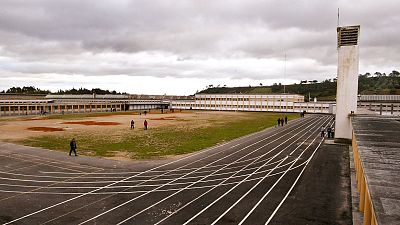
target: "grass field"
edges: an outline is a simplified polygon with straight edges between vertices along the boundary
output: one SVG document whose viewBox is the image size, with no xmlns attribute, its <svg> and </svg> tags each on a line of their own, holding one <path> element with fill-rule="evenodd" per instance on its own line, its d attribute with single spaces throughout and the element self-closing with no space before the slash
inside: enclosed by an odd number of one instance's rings
<svg viewBox="0 0 400 225">
<path fill-rule="evenodd" d="M 245 135 L 262 130 L 268 127 L 275 126 L 278 117 L 284 118 L 285 114 L 252 112 L 205 112 L 187 111 L 182 113 L 164 114 L 151 114 L 146 116 L 119 114 L 102 116 L 85 114 L 77 115 L 51 116 L 45 119 L 45 126 L 54 125 L 65 128 L 67 131 L 36 134 L 8 141 L 19 143 L 26 145 L 69 152 L 69 142 L 73 137 L 77 139 L 78 154 L 84 155 L 108 157 L 118 159 L 147 159 L 160 158 L 193 152 Z M 83 119 L 102 121 L 120 121 L 123 125 L 118 126 L 100 126 L 62 125 L 66 121 L 82 120 Z M 128 124 L 132 117 L 136 122 L 136 129 L 130 130 Z M 145 118 L 149 121 L 150 129 L 144 131 L 142 123 Z M 43 121 L 37 121 L 19 121 L 24 127 L 29 126 L 23 122 L 33 122 L 36 126 Z M 297 118 L 298 114 L 286 114 L 289 120 Z"/>
</svg>

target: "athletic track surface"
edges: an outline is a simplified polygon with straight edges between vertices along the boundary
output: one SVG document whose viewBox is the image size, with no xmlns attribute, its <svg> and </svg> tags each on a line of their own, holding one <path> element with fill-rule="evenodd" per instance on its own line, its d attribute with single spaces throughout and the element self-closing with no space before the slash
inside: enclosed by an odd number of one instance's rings
<svg viewBox="0 0 400 225">
<path fill-rule="evenodd" d="M 191 154 L 178 158 L 151 163 L 114 167 L 109 163 L 90 163 L 98 159 L 89 159 L 85 161 L 84 157 L 69 157 L 62 153 L 43 150 L 10 144 L 0 143 L 0 223 L 9 224 L 184 224 L 274 224 L 274 217 L 282 206 L 323 141 L 319 133 L 320 127 L 333 123 L 333 117 L 326 115 L 316 115 L 291 121 L 283 127 L 275 127 Z M 48 157 L 34 152 L 49 152 Z"/>
</svg>

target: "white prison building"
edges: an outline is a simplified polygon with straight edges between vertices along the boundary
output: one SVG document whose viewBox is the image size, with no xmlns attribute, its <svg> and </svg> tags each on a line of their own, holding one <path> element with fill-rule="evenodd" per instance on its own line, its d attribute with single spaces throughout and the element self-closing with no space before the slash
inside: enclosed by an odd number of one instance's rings
<svg viewBox="0 0 400 225">
<path fill-rule="evenodd" d="M 196 94 L 193 100 L 172 100 L 170 105 L 172 109 L 182 109 L 205 110 L 234 111 L 247 111 L 280 112 L 300 112 L 305 111 L 309 113 L 334 113 L 334 103 L 320 102 L 304 102 L 304 96 L 295 94 L 273 94 L 269 95 L 255 94 Z"/>
</svg>

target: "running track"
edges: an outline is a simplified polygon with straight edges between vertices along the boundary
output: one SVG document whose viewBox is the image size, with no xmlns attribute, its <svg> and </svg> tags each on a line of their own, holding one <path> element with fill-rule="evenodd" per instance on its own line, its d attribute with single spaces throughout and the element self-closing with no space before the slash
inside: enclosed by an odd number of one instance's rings
<svg viewBox="0 0 400 225">
<path fill-rule="evenodd" d="M 35 149 L 19 151 L 22 146 L 0 143 L 0 222 L 6 224 L 182 224 L 274 224 L 274 217 L 297 182 L 323 141 L 319 134 L 320 127 L 333 123 L 333 117 L 326 115 L 316 115 L 292 121 L 286 126 L 272 128 L 256 133 L 177 159 L 121 168 L 88 163 L 78 163 L 83 157 L 67 157 L 58 152 L 53 154 L 63 155 L 55 158 L 39 156 L 28 151 L 39 151 Z"/>
</svg>

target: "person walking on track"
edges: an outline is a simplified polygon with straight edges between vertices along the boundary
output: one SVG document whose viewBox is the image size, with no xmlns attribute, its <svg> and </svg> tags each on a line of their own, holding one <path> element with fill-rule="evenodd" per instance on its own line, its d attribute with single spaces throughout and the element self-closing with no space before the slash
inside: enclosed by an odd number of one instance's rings
<svg viewBox="0 0 400 225">
<path fill-rule="evenodd" d="M 327 129 L 327 132 L 328 138 L 331 138 L 331 129 L 330 125 Z"/>
<path fill-rule="evenodd" d="M 75 138 L 73 138 L 70 143 L 70 149 L 69 156 L 71 156 L 71 154 L 73 151 L 76 157 L 77 155 L 76 151 L 77 147 L 77 146 Z"/>
<path fill-rule="evenodd" d="M 148 123 L 146 119 L 144 122 L 144 127 L 146 131 L 148 128 Z"/>
<path fill-rule="evenodd" d="M 321 137 L 324 137 L 325 135 L 325 129 L 322 125 L 320 132 L 321 130 Z"/>
</svg>

